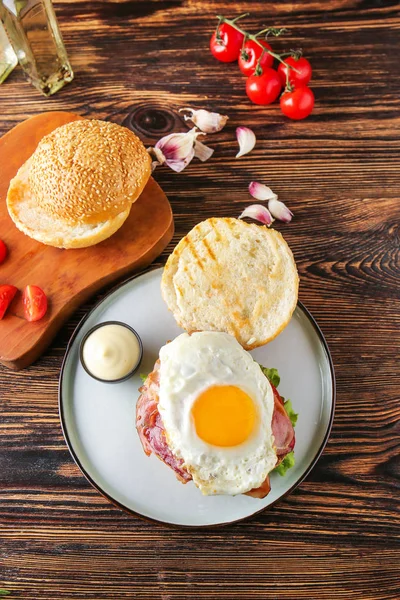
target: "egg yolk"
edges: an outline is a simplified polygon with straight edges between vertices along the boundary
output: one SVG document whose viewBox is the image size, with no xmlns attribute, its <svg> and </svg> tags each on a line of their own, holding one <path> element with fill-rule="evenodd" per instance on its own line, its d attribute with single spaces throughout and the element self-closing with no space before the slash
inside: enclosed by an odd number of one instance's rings
<svg viewBox="0 0 400 600">
<path fill-rule="evenodd" d="M 249 437 L 253 430 L 255 425 L 257 414 L 256 408 L 251 397 L 238 387 L 229 385 L 216 385 L 207 389 L 198 396 L 192 408 L 192 414 L 197 434 L 203 441 L 211 445 L 227 447 L 241 444 Z"/>
</svg>

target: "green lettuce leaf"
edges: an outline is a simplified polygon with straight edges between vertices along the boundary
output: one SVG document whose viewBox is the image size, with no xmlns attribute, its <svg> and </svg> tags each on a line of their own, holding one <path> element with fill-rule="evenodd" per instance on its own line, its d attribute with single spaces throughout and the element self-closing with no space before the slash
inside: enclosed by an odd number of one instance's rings
<svg viewBox="0 0 400 600">
<path fill-rule="evenodd" d="M 148 376 L 147 374 L 141 373 L 139 375 L 143 383 L 144 383 Z"/>
<path fill-rule="evenodd" d="M 277 369 L 275 368 L 268 368 L 261 365 L 259 365 L 264 375 L 269 379 L 270 383 L 276 387 L 276 389 L 279 385 L 280 381 L 280 377 Z"/>
<path fill-rule="evenodd" d="M 273 471 L 279 473 L 279 475 L 284 476 L 288 470 L 294 466 L 295 462 L 294 452 L 293 451 L 288 454 L 285 457 L 282 461 Z M 259 365 L 263 373 L 268 379 L 272 385 L 273 385 L 277 388 L 280 382 L 280 377 L 277 369 L 273 368 L 269 368 Z M 287 414 L 291 422 L 293 427 L 295 427 L 298 418 L 298 414 L 294 412 L 292 405 L 291 400 L 286 400 L 282 395 L 281 397 L 284 403 L 284 407 Z"/>
<path fill-rule="evenodd" d="M 292 405 L 291 400 L 287 399 L 289 400 L 284 400 L 284 407 L 288 415 L 293 426 L 294 428 L 296 424 L 298 419 L 298 414 L 294 412 Z"/>
<path fill-rule="evenodd" d="M 287 471 L 294 466 L 295 462 L 294 452 L 292 451 L 288 454 L 287 454 L 280 464 L 272 471 L 280 474 L 278 475 L 285 476 Z"/>
</svg>

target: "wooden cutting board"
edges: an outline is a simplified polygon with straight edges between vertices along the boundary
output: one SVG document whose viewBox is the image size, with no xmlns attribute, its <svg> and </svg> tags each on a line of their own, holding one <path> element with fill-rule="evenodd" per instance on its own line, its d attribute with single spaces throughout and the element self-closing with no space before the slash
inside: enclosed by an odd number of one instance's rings
<svg viewBox="0 0 400 600">
<path fill-rule="evenodd" d="M 32 154 L 41 138 L 59 126 L 80 118 L 78 115 L 66 112 L 48 112 L 33 117 L 15 127 L 0 139 L 0 237 L 7 245 L 9 253 L 4 263 L 0 265 L 0 284 L 13 284 L 20 290 L 0 323 L 0 362 L 12 369 L 22 369 L 37 359 L 54 337 L 60 327 L 76 308 L 102 287 L 151 263 L 162 251 L 171 239 L 174 229 L 172 212 L 167 198 L 156 182 L 151 178 L 139 199 L 133 204 L 130 215 L 121 228 L 107 240 L 89 248 L 63 250 L 41 244 L 26 236 L 17 229 L 7 213 L 6 198 L 9 183 L 19 168 Z M 38 285 L 47 293 L 49 304 L 48 312 L 42 320 L 30 323 L 23 317 L 22 290 L 28 284 Z"/>
</svg>

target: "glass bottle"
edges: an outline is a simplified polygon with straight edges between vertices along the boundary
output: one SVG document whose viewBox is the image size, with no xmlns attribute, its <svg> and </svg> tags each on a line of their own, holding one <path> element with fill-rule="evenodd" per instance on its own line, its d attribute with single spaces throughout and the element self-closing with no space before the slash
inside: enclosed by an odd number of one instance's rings
<svg viewBox="0 0 400 600">
<path fill-rule="evenodd" d="M 1 22 L 0 23 L 0 84 L 4 81 L 15 67 L 17 65 L 18 61 L 17 57 L 11 45 L 6 32 Z"/>
<path fill-rule="evenodd" d="M 0 0 L 0 15 L 20 64 L 33 85 L 46 96 L 53 94 L 68 82 L 72 81 L 73 73 L 58 26 L 51 0 Z"/>
</svg>

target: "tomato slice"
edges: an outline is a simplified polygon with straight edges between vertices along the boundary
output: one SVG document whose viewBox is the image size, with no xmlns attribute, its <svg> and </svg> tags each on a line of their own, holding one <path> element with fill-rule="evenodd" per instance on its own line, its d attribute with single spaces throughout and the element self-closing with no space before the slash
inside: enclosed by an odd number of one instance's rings
<svg viewBox="0 0 400 600">
<path fill-rule="evenodd" d="M 5 260 L 7 253 L 7 248 L 4 242 L 5 241 L 0 240 L 0 264 Z"/>
<path fill-rule="evenodd" d="M 12 285 L 4 284 L 0 286 L 0 320 L 2 319 L 7 309 L 14 297 L 18 289 Z"/>
<path fill-rule="evenodd" d="M 45 293 L 40 287 L 33 285 L 27 285 L 24 290 L 23 295 L 23 301 L 25 318 L 29 321 L 36 321 L 42 318 L 46 314 L 47 308 L 47 298 Z"/>
</svg>

